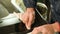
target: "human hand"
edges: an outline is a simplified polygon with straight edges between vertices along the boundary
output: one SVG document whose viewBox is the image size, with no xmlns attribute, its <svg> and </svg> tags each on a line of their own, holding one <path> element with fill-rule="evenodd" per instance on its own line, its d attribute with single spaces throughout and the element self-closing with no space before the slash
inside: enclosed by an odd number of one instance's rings
<svg viewBox="0 0 60 34">
<path fill-rule="evenodd" d="M 48 25 L 45 25 L 34 28 L 32 32 L 30 33 L 35 34 L 41 33 L 44 34 L 54 34 L 55 31 L 54 30 L 51 24 L 46 24 Z"/>
<path fill-rule="evenodd" d="M 20 14 L 22 13 L 16 13 L 14 12 L 15 15 L 22 21 L 23 21 L 23 22 L 28 30 L 29 29 L 31 28 L 31 24 L 32 24 L 35 18 L 35 12 L 32 8 L 28 8 L 25 13 Z"/>
</svg>

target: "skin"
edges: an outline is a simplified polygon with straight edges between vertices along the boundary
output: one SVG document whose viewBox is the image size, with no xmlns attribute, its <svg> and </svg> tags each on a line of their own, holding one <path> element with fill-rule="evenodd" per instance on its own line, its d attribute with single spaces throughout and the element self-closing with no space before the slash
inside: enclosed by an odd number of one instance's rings
<svg viewBox="0 0 60 34">
<path fill-rule="evenodd" d="M 34 29 L 31 34 L 39 34 L 37 33 L 42 32 L 42 34 L 54 34 L 54 32 L 60 32 L 60 27 L 58 23 L 58 22 L 53 23 L 55 24 L 48 24 L 41 26 L 34 28 Z"/>
<path fill-rule="evenodd" d="M 55 23 L 51 24 L 46 24 L 42 26 L 37 27 L 33 29 L 32 34 L 36 34 L 40 32 L 42 32 L 42 34 L 54 34 L 54 32 L 60 32 L 59 28 L 60 30 L 60 24 L 56 21 Z M 25 13 L 21 14 L 19 14 L 15 13 L 16 16 L 20 18 L 18 19 L 22 18 L 21 19 L 25 25 L 27 29 L 30 29 L 32 23 L 35 17 L 34 8 L 27 8 Z M 20 15 L 20 16 L 19 17 L 19 15 Z"/>
<path fill-rule="evenodd" d="M 33 8 L 27 8 L 25 12 L 25 13 L 22 14 L 14 12 L 15 15 L 22 21 L 23 21 L 23 22 L 28 30 L 29 29 L 30 29 L 32 23 L 35 17 L 35 12 Z"/>
</svg>

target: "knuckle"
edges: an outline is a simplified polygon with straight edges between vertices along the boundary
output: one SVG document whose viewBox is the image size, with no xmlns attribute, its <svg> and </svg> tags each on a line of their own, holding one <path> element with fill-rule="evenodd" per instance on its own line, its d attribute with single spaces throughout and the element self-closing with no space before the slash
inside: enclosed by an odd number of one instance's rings
<svg viewBox="0 0 60 34">
<path fill-rule="evenodd" d="M 38 28 L 34 28 L 34 30 L 38 31 Z"/>
</svg>

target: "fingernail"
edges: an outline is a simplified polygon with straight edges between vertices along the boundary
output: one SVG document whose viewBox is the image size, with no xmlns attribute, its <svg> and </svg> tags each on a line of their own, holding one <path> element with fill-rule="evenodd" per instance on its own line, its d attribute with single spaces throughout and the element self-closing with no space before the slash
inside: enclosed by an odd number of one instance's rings
<svg viewBox="0 0 60 34">
<path fill-rule="evenodd" d="M 30 30 L 30 27 L 27 27 L 28 30 Z"/>
<path fill-rule="evenodd" d="M 26 25 L 26 27 L 29 31 L 30 29 L 30 27 Z"/>
</svg>

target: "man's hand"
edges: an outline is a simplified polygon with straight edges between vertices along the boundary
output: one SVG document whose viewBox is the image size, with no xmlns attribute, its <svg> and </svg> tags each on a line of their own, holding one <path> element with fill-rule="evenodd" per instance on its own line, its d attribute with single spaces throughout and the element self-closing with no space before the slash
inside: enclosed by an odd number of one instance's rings
<svg viewBox="0 0 60 34">
<path fill-rule="evenodd" d="M 21 16 L 23 23 L 26 25 L 27 29 L 30 29 L 32 23 L 35 17 L 34 10 L 33 10 L 30 8 L 28 8 L 25 13 Z"/>
<path fill-rule="evenodd" d="M 27 29 L 30 29 L 31 25 L 33 22 L 35 18 L 35 12 L 33 8 L 27 8 L 26 12 L 22 14 L 13 13 L 21 20 L 21 22 L 22 20 L 25 25 Z"/>
<path fill-rule="evenodd" d="M 54 30 L 51 24 L 47 24 L 45 25 L 34 28 L 34 31 L 33 29 L 32 34 L 36 34 L 40 33 L 45 34 L 54 34 L 55 31 Z"/>
</svg>

